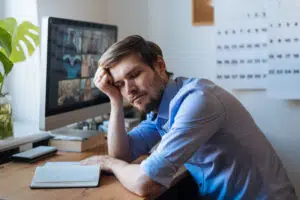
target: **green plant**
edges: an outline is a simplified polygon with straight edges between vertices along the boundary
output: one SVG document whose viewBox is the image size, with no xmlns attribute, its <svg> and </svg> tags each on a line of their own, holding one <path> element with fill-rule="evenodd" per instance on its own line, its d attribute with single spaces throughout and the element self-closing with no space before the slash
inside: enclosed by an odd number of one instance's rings
<svg viewBox="0 0 300 200">
<path fill-rule="evenodd" d="M 18 25 L 15 18 L 6 18 L 0 21 L 0 61 L 3 66 L 3 71 L 0 70 L 0 97 L 5 95 L 2 90 L 5 78 L 11 71 L 15 63 L 20 62 L 25 60 L 26 58 L 25 52 L 21 45 L 21 41 L 26 45 L 27 49 L 29 55 L 32 55 L 39 44 L 39 28 L 30 22 L 28 21 L 24 21 Z"/>
</svg>

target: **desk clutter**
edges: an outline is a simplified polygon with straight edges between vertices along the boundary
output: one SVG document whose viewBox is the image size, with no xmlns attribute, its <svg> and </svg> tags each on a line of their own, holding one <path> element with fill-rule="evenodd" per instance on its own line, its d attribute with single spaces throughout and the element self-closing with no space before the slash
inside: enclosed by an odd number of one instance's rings
<svg viewBox="0 0 300 200">
<path fill-rule="evenodd" d="M 34 189 L 49 188 L 67 188 L 90 187 L 95 187 L 99 186 L 100 180 L 100 171 L 101 173 L 100 165 L 94 165 L 88 166 L 80 165 L 80 162 L 48 162 L 41 166 L 36 167 L 34 175 L 31 183 L 30 188 Z"/>
<path fill-rule="evenodd" d="M 124 118 L 124 122 L 125 128 L 127 132 L 134 128 L 136 126 L 140 123 L 140 118 L 136 118 L 138 117 L 134 118 Z M 109 122 L 110 121 L 106 120 L 104 121 L 98 126 L 98 130 L 104 132 L 105 135 L 107 135 L 108 130 L 108 126 Z"/>
</svg>

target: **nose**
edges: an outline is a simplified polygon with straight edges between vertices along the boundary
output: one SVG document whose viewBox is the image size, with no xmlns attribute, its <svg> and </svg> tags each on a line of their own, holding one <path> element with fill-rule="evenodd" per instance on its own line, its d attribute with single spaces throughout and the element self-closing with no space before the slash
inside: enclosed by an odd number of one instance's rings
<svg viewBox="0 0 300 200">
<path fill-rule="evenodd" d="M 130 97 L 134 96 L 137 92 L 137 88 L 135 82 L 133 80 L 129 80 L 125 82 L 125 86 L 126 94 Z"/>
</svg>

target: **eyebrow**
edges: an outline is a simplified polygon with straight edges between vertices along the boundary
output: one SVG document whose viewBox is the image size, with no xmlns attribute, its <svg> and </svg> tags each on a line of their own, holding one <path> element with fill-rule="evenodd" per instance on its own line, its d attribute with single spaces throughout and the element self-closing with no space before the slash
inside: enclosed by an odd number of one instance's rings
<svg viewBox="0 0 300 200">
<path fill-rule="evenodd" d="M 141 69 L 139 68 L 135 68 L 126 73 L 124 77 L 127 78 L 133 73 Z M 119 81 L 114 81 L 114 84 L 116 84 L 120 82 L 122 80 L 117 80 Z M 135 67 L 139 66 L 137 65 L 138 66 L 133 66 Z"/>
</svg>

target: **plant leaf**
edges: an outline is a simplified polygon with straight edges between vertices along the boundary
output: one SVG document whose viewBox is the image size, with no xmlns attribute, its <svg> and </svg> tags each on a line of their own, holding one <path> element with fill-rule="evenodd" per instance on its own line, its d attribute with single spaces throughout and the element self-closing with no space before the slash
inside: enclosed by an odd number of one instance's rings
<svg viewBox="0 0 300 200">
<path fill-rule="evenodd" d="M 0 20 L 0 27 L 1 27 L 7 31 L 11 36 L 12 37 L 13 37 L 17 26 L 17 22 L 16 19 L 12 18 L 5 18 L 4 20 Z"/>
<path fill-rule="evenodd" d="M 10 59 L 13 63 L 18 62 L 24 61 L 26 58 L 24 50 L 21 46 L 20 41 L 24 42 L 27 48 L 29 55 L 32 55 L 34 51 L 36 46 L 38 46 L 40 41 L 39 38 L 39 28 L 30 22 L 26 21 L 22 22 L 17 28 L 15 35 L 12 40 L 12 49 L 10 57 Z M 31 38 L 35 46 L 32 43 L 27 37 Z"/>
<path fill-rule="evenodd" d="M 11 36 L 8 31 L 1 27 L 0 28 L 0 48 L 1 46 L 4 50 L 6 55 L 9 56 L 11 52 Z"/>
<path fill-rule="evenodd" d="M 13 62 L 6 57 L 8 56 L 4 55 L 1 51 L 0 54 L 0 61 L 2 62 L 4 69 L 4 70 L 5 75 L 9 75 L 7 74 L 12 70 L 13 64 Z"/>
<path fill-rule="evenodd" d="M 4 79 L 4 77 L 0 71 L 0 85 L 1 85 Z M 1 95 L 1 90 L 0 93 Z"/>
</svg>

